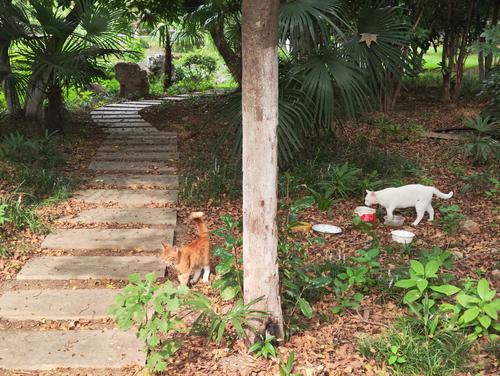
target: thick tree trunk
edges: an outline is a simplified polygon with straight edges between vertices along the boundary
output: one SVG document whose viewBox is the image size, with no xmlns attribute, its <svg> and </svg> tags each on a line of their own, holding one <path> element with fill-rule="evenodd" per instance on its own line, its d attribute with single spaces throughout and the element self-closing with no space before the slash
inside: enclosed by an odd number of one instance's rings
<svg viewBox="0 0 500 376">
<path fill-rule="evenodd" d="M 46 84 L 45 84 L 39 80 L 35 80 L 29 84 L 25 100 L 25 104 L 24 109 L 26 118 L 32 120 L 42 122 L 44 117 L 43 108 L 43 102 L 45 98 L 45 92 Z"/>
<path fill-rule="evenodd" d="M 454 52 L 454 43 L 455 35 L 452 29 L 452 20 L 453 14 L 454 0 L 448 0 L 448 8 L 445 33 L 443 43 L 442 58 L 441 65 L 443 80 L 442 93 L 441 100 L 446 103 L 449 103 L 451 100 L 451 77 L 453 72 Z"/>
<path fill-rule="evenodd" d="M 21 109 L 18 95 L 14 80 L 11 74 L 11 69 L 9 51 L 10 46 L 11 42 L 10 40 L 0 41 L 0 80 L 5 97 L 7 106 L 6 112 L 9 114 L 14 114 L 19 113 Z"/>
<path fill-rule="evenodd" d="M 62 91 L 58 85 L 53 86 L 49 87 L 47 94 L 48 103 L 47 108 L 45 119 L 45 127 L 50 131 L 64 131 L 64 107 Z"/>
<path fill-rule="evenodd" d="M 277 186 L 278 164 L 277 141 L 278 111 L 278 60 L 277 53 L 279 0 L 242 0 L 242 47 L 243 65 L 242 88 L 243 140 L 243 240 L 244 298 L 246 303 L 260 297 L 264 298 L 254 308 L 269 312 L 270 317 L 256 323 L 257 334 L 264 335 L 268 333 L 282 339 L 284 335 L 282 312 L 279 291 L 279 282 L 277 248 L 278 243 L 277 218 Z M 256 333 L 249 333 L 249 342 L 255 342 Z"/>
<path fill-rule="evenodd" d="M 165 56 L 163 68 L 164 73 L 164 77 L 163 88 L 165 92 L 172 84 L 173 82 L 173 70 L 172 45 L 169 31 L 167 26 L 165 26 L 165 37 L 164 41 L 165 45 Z"/>
<path fill-rule="evenodd" d="M 232 50 L 227 41 L 224 34 L 223 26 L 216 24 L 210 28 L 210 32 L 211 36 L 218 51 L 222 57 L 225 63 L 233 77 L 241 88 L 242 82 L 242 61 L 241 57 L 237 53 Z"/>
</svg>

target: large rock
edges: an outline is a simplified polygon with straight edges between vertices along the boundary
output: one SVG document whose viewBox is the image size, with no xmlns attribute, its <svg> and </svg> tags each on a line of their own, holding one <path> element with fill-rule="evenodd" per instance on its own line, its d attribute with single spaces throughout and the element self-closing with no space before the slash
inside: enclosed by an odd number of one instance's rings
<svg viewBox="0 0 500 376">
<path fill-rule="evenodd" d="M 115 64 L 115 70 L 116 78 L 120 83 L 120 97 L 143 97 L 149 93 L 149 84 L 147 72 L 141 68 L 137 63 L 124 63 L 123 62 Z"/>
</svg>

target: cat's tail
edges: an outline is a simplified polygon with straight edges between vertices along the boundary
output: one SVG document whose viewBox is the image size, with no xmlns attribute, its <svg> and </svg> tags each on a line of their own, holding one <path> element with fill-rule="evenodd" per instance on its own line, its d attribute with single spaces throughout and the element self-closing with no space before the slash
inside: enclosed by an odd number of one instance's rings
<svg viewBox="0 0 500 376">
<path fill-rule="evenodd" d="M 453 192 L 452 191 L 447 194 L 440 192 L 438 189 L 434 188 L 433 194 L 438 197 L 444 199 L 449 199 L 453 196 Z"/>
<path fill-rule="evenodd" d="M 205 213 L 201 212 L 194 212 L 192 213 L 191 213 L 189 218 L 195 222 L 197 224 L 199 236 L 202 237 L 207 237 L 208 235 L 208 230 L 206 225 L 203 219 Z"/>
</svg>

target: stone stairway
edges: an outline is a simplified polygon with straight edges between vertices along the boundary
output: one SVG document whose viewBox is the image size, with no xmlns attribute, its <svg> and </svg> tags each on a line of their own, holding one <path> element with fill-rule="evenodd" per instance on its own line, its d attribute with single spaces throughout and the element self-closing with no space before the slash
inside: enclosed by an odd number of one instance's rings
<svg viewBox="0 0 500 376">
<path fill-rule="evenodd" d="M 64 285 L 64 281 L 101 280 L 125 281 L 131 273 L 137 272 L 142 275 L 151 272 L 163 277 L 166 265 L 158 256 L 162 241 L 172 243 L 176 221 L 176 210 L 169 207 L 176 202 L 178 181 L 175 171 L 175 161 L 178 157 L 176 135 L 171 132 L 160 132 L 143 120 L 139 113 L 142 108 L 162 103 L 154 99 L 107 105 L 92 112 L 93 120 L 102 126 L 107 135 L 89 168 L 95 175 L 89 183 L 94 188 L 76 192 L 74 197 L 83 203 L 94 205 L 74 217 L 65 217 L 58 220 L 58 226 L 43 240 L 42 247 L 49 254 L 32 258 L 18 273 L 17 282 L 21 288 L 0 292 L 0 319 L 8 322 L 56 320 L 96 320 L 109 318 L 108 310 L 119 290 L 106 288 L 106 284 L 96 284 L 95 288 L 72 288 L 70 283 Z M 46 330 L 0 330 L 0 372 L 17 370 L 36 371 L 77 368 L 86 370 L 82 374 L 92 375 L 92 369 L 119 369 L 126 366 L 144 364 L 145 358 L 141 342 L 136 339 L 134 332 L 123 332 L 109 325 L 104 329 Z M 49 288 L 29 288 L 31 282 L 37 282 Z M 58 251 L 59 256 L 52 256 L 50 251 Z"/>
</svg>

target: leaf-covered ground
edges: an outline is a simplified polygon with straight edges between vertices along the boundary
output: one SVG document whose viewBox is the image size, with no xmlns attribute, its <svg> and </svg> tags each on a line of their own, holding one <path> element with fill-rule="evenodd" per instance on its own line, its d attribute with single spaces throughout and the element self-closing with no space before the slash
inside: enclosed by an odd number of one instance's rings
<svg viewBox="0 0 500 376">
<path fill-rule="evenodd" d="M 488 195 L 484 192 L 493 188 L 480 183 L 464 193 L 465 177 L 492 170 L 491 166 L 474 166 L 471 160 L 464 157 L 460 141 L 433 139 L 414 134 L 406 137 L 381 131 L 375 120 L 382 115 L 374 113 L 363 118 L 359 124 L 346 123 L 338 128 L 336 145 L 357 145 L 355 141 L 364 136 L 372 149 L 397 153 L 417 166 L 421 173 L 408 176 L 408 182 L 430 182 L 444 192 L 454 190 L 455 196 L 445 204 L 459 204 L 462 214 L 477 224 L 471 231 L 461 230 L 448 235 L 443 229 L 438 209 L 436 222 L 430 224 L 425 220 L 414 230 L 416 237 L 412 253 L 405 253 L 402 247 L 395 247 L 390 238 L 390 229 L 379 223 L 374 226 L 374 235 L 380 239 L 382 248 L 381 263 L 385 270 L 404 264 L 422 250 L 436 246 L 451 251 L 455 257 L 454 274 L 459 277 L 486 278 L 499 290 L 500 285 L 499 226 L 499 193 Z M 202 98 L 150 108 L 141 114 L 160 130 L 174 130 L 179 133 L 180 172 L 190 184 L 182 188 L 176 242 L 182 245 L 195 237 L 195 230 L 187 218 L 191 211 L 203 210 L 207 214 L 209 229 L 221 227 L 220 215 L 230 215 L 235 218 L 241 218 L 241 201 L 237 196 L 237 190 L 219 194 L 225 188 L 215 185 L 204 190 L 203 185 L 211 170 L 222 171 L 221 166 L 232 163 L 232 128 L 214 116 L 218 109 L 213 98 Z M 317 315 L 304 323 L 305 330 L 292 336 L 279 350 L 285 359 L 292 350 L 295 354 L 295 372 L 304 375 L 377 375 L 392 372 L 387 366 L 365 358 L 358 352 L 358 339 L 363 336 L 377 335 L 385 330 L 393 320 L 407 312 L 400 301 L 366 293 L 360 310 L 349 312 L 343 316 L 329 314 L 325 316 Z M 184 343 L 165 375 L 239 375 L 243 374 L 276 375 L 278 371 L 277 361 L 256 359 L 246 353 L 243 344 L 238 341 L 218 346 L 207 342 L 206 338 L 193 336 L 184 338 Z M 358 249 L 368 247 L 373 239 L 353 226 L 353 208 L 363 204 L 362 195 L 334 202 L 329 210 L 321 211 L 315 206 L 300 213 L 300 220 L 312 223 L 326 223 L 338 225 L 344 230 L 340 236 L 327 235 L 325 244 L 314 245 L 308 249 L 308 262 L 350 256 Z M 8 254 L 0 258 L 0 281 L 2 289 L 45 287 L 77 288 L 99 284 L 118 289 L 124 284 L 111 281 L 74 281 L 24 286 L 13 279 L 28 259 L 40 253 L 58 254 L 58 250 L 42 251 L 40 247 L 43 236 L 27 229 L 20 231 L 7 224 L 2 230 L 2 245 L 8 249 Z M 483 107 L 476 103 L 444 106 L 430 99 L 416 96 L 404 98 L 396 111 L 384 117 L 390 123 L 399 125 L 420 124 L 427 130 L 438 128 L 461 127 L 463 118 L 476 115 Z M 101 140 L 100 134 L 93 129 L 74 147 L 64 149 L 70 156 L 60 173 L 76 179 L 87 176 L 85 170 Z M 71 330 L 78 328 L 105 328 L 113 325 L 110 320 L 72 322 L 0 322 L 0 328 L 17 328 Z M 36 211 L 49 228 L 58 217 L 76 214 L 90 206 L 71 199 L 40 208 Z M 493 353 L 484 351 L 478 344 L 470 363 L 475 367 L 469 374 L 498 374 L 498 365 Z M 333 303 L 330 296 L 314 305 L 315 312 L 329 313 Z M 15 187 L 6 179 L 1 182 L 0 195 L 10 194 Z M 139 369 L 103 372 L 107 375 L 139 375 Z M 194 288 L 216 299 L 217 295 L 207 285 L 198 284 Z M 407 223 L 411 223 L 415 215 L 412 209 L 403 212 Z M 289 200 L 308 193 L 297 188 Z M 232 184 L 231 178 L 224 175 L 220 184 Z M 435 198 L 433 202 L 436 209 L 445 201 Z M 211 190 L 217 191 L 218 197 L 208 197 Z M 80 374 L 77 370 L 60 373 L 74 375 Z M 498 167 L 492 166 L 498 180 Z M 216 245 L 220 241 L 213 237 L 212 242 Z M 354 150 L 362 155 L 367 150 Z M 200 165 L 208 170 L 200 172 Z"/>
</svg>

